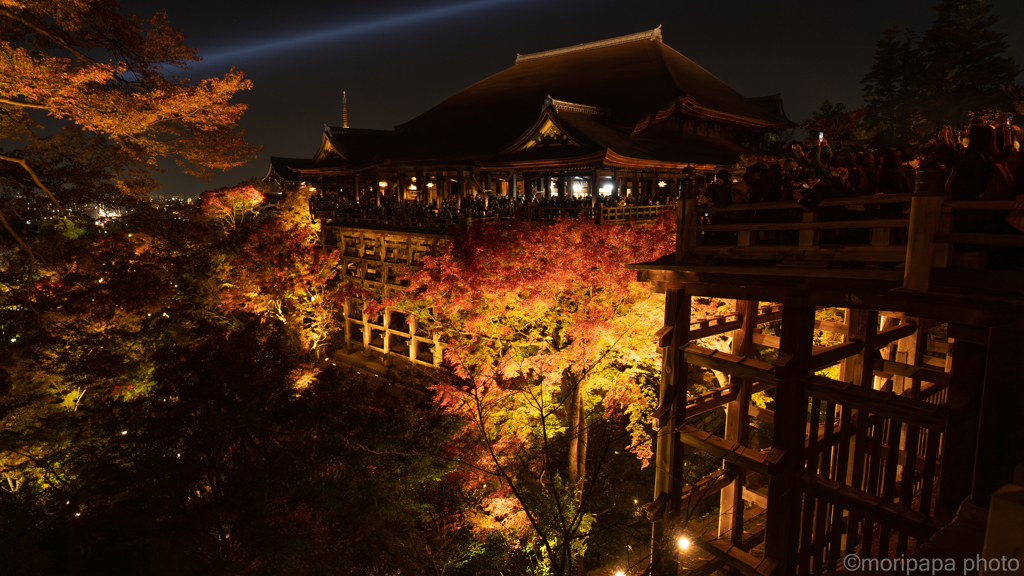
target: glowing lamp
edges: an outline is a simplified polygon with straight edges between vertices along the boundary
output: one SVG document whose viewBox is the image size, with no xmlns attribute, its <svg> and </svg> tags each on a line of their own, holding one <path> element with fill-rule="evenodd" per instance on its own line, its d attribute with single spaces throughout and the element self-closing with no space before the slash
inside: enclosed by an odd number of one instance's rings
<svg viewBox="0 0 1024 576">
<path fill-rule="evenodd" d="M 578 193 L 582 191 L 582 184 L 578 182 L 574 182 L 572 188 L 574 193 Z"/>
<path fill-rule="evenodd" d="M 428 188 L 432 188 L 436 185 L 432 182 L 428 182 L 427 185 Z"/>
<path fill-rule="evenodd" d="M 378 183 L 381 188 L 384 188 L 388 186 L 388 183 L 385 181 L 381 181 Z"/>
<path fill-rule="evenodd" d="M 683 551 L 687 551 L 690 546 L 690 540 L 684 536 L 681 536 L 678 541 L 679 548 Z"/>
<path fill-rule="evenodd" d="M 417 186 L 414 184 L 410 184 L 409 186 L 409 190 L 414 191 L 418 190 L 417 189 Z"/>
<path fill-rule="evenodd" d="M 606 184 L 600 188 L 600 193 L 605 196 L 610 195 L 613 189 L 613 188 L 612 184 Z"/>
<path fill-rule="evenodd" d="M 667 183 L 664 181 L 659 181 L 658 183 L 658 187 L 663 188 L 667 186 Z"/>
<path fill-rule="evenodd" d="M 619 572 L 616 572 L 615 576 L 625 576 L 625 573 L 621 571 L 617 571 Z"/>
</svg>

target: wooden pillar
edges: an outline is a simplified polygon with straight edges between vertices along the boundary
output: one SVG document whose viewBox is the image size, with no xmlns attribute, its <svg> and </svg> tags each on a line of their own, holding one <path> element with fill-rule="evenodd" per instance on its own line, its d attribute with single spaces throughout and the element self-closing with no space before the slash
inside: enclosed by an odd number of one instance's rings
<svg viewBox="0 0 1024 576">
<path fill-rule="evenodd" d="M 456 191 L 455 193 L 457 198 L 456 200 L 458 209 L 462 209 L 462 202 L 465 195 L 465 179 L 463 170 L 458 170 L 457 174 Z"/>
<path fill-rule="evenodd" d="M 696 244 L 696 230 L 695 232 L 697 210 L 695 197 L 688 197 L 686 198 L 677 200 L 676 213 L 677 233 L 675 259 L 675 264 L 682 264 L 686 256 Z"/>
<path fill-rule="evenodd" d="M 765 540 L 765 555 L 779 561 L 777 574 L 795 574 L 797 564 L 797 549 L 802 499 L 796 480 L 803 468 L 808 399 L 803 379 L 809 372 L 814 326 L 815 307 L 803 296 L 789 296 L 784 300 L 780 352 L 776 373 L 780 380 L 775 389 L 775 403 L 773 447 L 786 451 L 769 481 L 769 490 Z"/>
<path fill-rule="evenodd" d="M 510 198 L 515 199 L 518 193 L 518 176 L 514 172 L 510 174 L 509 181 L 509 194 Z"/>
<path fill-rule="evenodd" d="M 944 190 L 930 194 L 915 194 L 912 199 L 905 268 L 904 273 L 904 289 L 927 292 L 935 251 L 934 237 L 940 223 L 942 205 L 945 200 Z"/>
<path fill-rule="evenodd" d="M 346 297 L 343 301 L 344 327 L 344 346 L 347 350 L 352 339 L 353 329 L 352 325 L 353 321 L 351 318 L 353 306 L 351 298 Z"/>
<path fill-rule="evenodd" d="M 639 184 L 640 180 L 639 176 L 639 172 L 634 172 L 632 179 L 632 185 L 631 189 L 630 194 L 635 200 L 638 196 Z"/>
<path fill-rule="evenodd" d="M 658 576 L 674 576 L 678 570 L 676 559 L 677 522 L 684 516 L 681 499 L 683 484 L 683 445 L 675 428 L 684 423 L 687 394 L 687 369 L 683 349 L 689 341 L 689 332 L 691 309 L 691 299 L 684 289 L 666 289 L 665 325 L 673 327 L 669 342 L 661 342 L 663 368 L 659 394 L 658 423 L 655 452 L 655 502 L 662 502 L 664 513 L 654 521 L 652 528 L 652 573 Z"/>
<path fill-rule="evenodd" d="M 408 314 L 407 317 L 408 325 L 409 341 L 408 357 L 410 361 L 414 363 L 417 359 L 417 354 L 418 344 L 416 340 L 417 336 L 418 321 L 416 316 L 413 314 Z"/>
<path fill-rule="evenodd" d="M 597 208 L 599 196 L 599 182 L 600 180 L 598 170 L 594 169 L 591 174 L 589 187 L 591 200 L 592 209 L 596 210 Z"/>
<path fill-rule="evenodd" d="M 719 538 L 726 538 L 736 545 L 742 542 L 743 532 L 744 501 L 742 497 L 746 474 L 746 470 L 725 462 L 724 468 L 735 472 L 735 479 L 720 492 Z M 738 389 L 736 399 L 726 405 L 726 419 L 724 439 L 746 446 L 749 440 L 749 432 L 750 380 L 730 375 L 730 384 Z M 736 301 L 736 314 L 742 314 L 742 323 L 740 328 L 732 333 L 733 340 L 730 352 L 735 355 L 743 357 L 751 356 L 753 352 L 753 334 L 756 328 L 758 309 L 758 301 Z"/>
<path fill-rule="evenodd" d="M 384 307 L 383 328 L 383 344 L 382 346 L 384 351 L 383 364 L 390 367 L 392 363 L 390 345 L 390 335 L 391 315 L 392 311 L 390 307 Z M 387 268 L 385 266 L 382 279 L 385 285 L 385 290 L 386 292 Z M 382 238 L 382 244 L 384 243 L 383 236 Z"/>
<path fill-rule="evenodd" d="M 354 174 L 353 179 L 354 177 L 354 199 L 356 204 L 359 204 L 361 200 L 360 181 L 358 174 Z"/>
<path fill-rule="evenodd" d="M 1020 413 L 1024 405 L 1024 379 L 1021 374 L 1017 357 L 1024 348 L 1024 336 L 1018 324 L 990 328 L 989 332 L 983 392 L 980 412 L 972 494 L 974 504 L 987 508 L 992 494 L 1005 484 L 1013 482 L 1013 473 L 1016 465 L 1024 463 L 1024 428 L 1020 421 Z"/>
<path fill-rule="evenodd" d="M 379 183 L 383 181 L 382 176 L 379 172 L 375 174 L 375 178 L 374 187 L 376 191 L 375 202 L 378 207 L 382 206 L 381 205 L 381 197 L 383 192 L 383 188 Z"/>
<path fill-rule="evenodd" d="M 986 365 L 987 345 L 968 335 L 975 331 L 972 326 L 965 328 L 955 324 L 949 324 L 949 336 L 956 339 L 949 349 L 952 362 L 949 390 L 949 402 L 954 409 L 950 411 L 945 432 L 943 436 L 941 452 L 943 465 L 940 470 L 940 488 L 935 509 L 936 519 L 941 522 L 952 520 L 962 501 L 972 493 L 974 467 L 961 464 L 978 460 L 976 453 Z"/>
</svg>

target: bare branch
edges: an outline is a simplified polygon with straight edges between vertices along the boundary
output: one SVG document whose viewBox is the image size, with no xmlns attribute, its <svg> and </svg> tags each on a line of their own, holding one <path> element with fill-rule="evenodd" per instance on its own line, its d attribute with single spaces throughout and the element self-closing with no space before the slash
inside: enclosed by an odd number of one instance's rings
<svg viewBox="0 0 1024 576">
<path fill-rule="evenodd" d="M 28 172 L 37 186 L 43 190 L 47 194 L 51 201 L 60 211 L 65 217 L 69 216 L 67 212 L 51 192 L 40 180 L 36 174 L 24 159 L 0 155 L 0 160 L 14 163 L 20 165 L 24 170 Z"/>
</svg>

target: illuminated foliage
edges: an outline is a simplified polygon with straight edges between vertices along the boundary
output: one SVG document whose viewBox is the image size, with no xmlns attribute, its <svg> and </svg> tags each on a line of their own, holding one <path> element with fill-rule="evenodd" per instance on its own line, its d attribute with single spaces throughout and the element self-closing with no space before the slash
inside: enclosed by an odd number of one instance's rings
<svg viewBox="0 0 1024 576">
<path fill-rule="evenodd" d="M 5 187 L 31 197 L 42 189 L 56 208 L 66 203 L 130 197 L 141 198 L 155 185 L 148 175 L 157 169 L 157 160 L 168 157 L 188 173 L 206 177 L 217 171 L 237 166 L 253 156 L 255 150 L 235 127 L 246 106 L 230 101 L 235 94 L 251 85 L 234 69 L 222 77 L 193 82 L 170 75 L 174 69 L 182 70 L 198 58 L 195 50 L 182 44 L 183 34 L 169 26 L 165 12 L 145 20 L 121 14 L 115 0 L 1 0 L 0 7 L 0 115 L 0 137 L 24 143 L 18 148 L 0 153 L 0 176 Z M 8 204 L 0 215 L 28 207 Z"/>
<path fill-rule="evenodd" d="M 443 379 L 434 387 L 443 406 L 467 419 L 462 459 L 471 471 L 465 481 L 484 493 L 484 512 L 475 522 L 483 530 L 499 530 L 522 538 L 536 567 L 562 574 L 584 554 L 589 529 L 596 519 L 592 508 L 600 472 L 616 449 L 634 451 L 645 463 L 650 455 L 650 438 L 646 429 L 651 397 L 642 386 L 659 362 L 651 336 L 661 324 L 662 305 L 624 264 L 654 260 L 675 247 L 670 215 L 656 222 L 615 226 L 566 219 L 551 225 L 517 224 L 507 228 L 479 227 L 460 237 L 411 276 L 409 292 L 387 303 L 412 312 L 442 333 L 446 360 L 453 370 L 452 380 Z"/>
</svg>

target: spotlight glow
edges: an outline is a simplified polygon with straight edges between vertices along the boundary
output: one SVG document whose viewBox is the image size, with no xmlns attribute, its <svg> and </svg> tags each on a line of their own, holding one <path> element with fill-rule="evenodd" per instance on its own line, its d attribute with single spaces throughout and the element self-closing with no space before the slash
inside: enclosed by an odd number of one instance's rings
<svg viewBox="0 0 1024 576">
<path fill-rule="evenodd" d="M 524 0 L 476 0 L 409 11 L 395 15 L 378 14 L 356 22 L 351 21 L 318 30 L 309 30 L 296 34 L 281 36 L 260 42 L 224 47 L 219 50 L 206 51 L 201 62 L 193 66 L 198 67 L 226 61 L 235 63 L 270 53 L 277 54 L 314 45 L 322 45 L 365 37 L 372 34 L 393 33 L 399 28 L 415 25 L 423 26 L 431 22 L 445 22 L 453 18 L 471 13 L 499 7 L 510 7 L 515 4 L 522 4 Z"/>
</svg>

